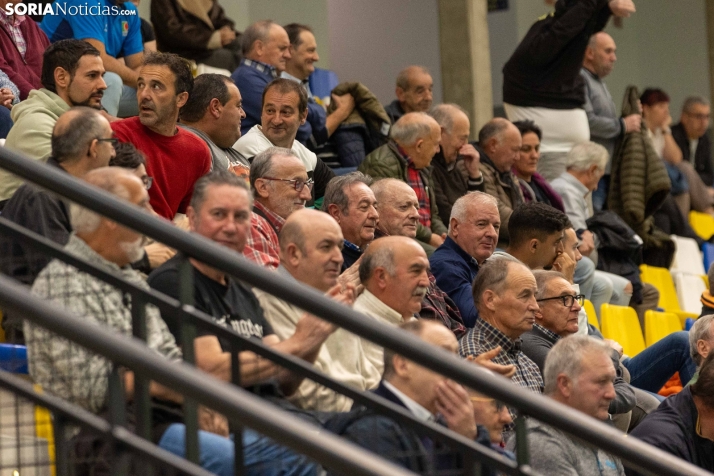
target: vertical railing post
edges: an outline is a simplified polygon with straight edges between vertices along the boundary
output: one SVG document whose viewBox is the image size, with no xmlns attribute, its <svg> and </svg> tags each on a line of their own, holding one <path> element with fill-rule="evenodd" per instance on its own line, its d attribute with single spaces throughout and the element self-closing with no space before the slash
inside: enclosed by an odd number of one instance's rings
<svg viewBox="0 0 714 476">
<path fill-rule="evenodd" d="M 235 476 L 242 476 L 245 472 L 244 463 L 243 440 L 243 425 L 239 422 L 232 422 L 231 428 L 234 438 L 234 451 L 235 455 L 234 472 Z M 241 387 L 241 376 L 240 359 L 239 355 L 241 350 L 240 339 L 233 339 L 231 347 L 231 381 L 236 387 Z"/>
<path fill-rule="evenodd" d="M 144 375 L 134 372 L 134 397 L 136 425 L 136 434 L 147 441 L 152 441 L 152 419 L 150 389 L 150 383 Z M 132 327 L 134 337 L 146 342 L 148 338 L 146 315 L 146 300 L 144 296 L 138 293 L 133 293 L 131 297 Z M 143 474 L 150 476 L 154 474 L 154 465 L 147 461 L 146 465 L 143 469 Z"/>
<path fill-rule="evenodd" d="M 198 411 L 197 402 L 186 397 L 183 404 L 186 446 L 186 458 L 197 465 L 200 461 L 200 452 L 198 436 Z M 179 266 L 179 300 L 182 306 L 193 308 L 194 300 L 193 268 L 187 256 L 181 252 Z M 183 319 L 180 323 L 180 334 L 184 360 L 191 365 L 195 364 L 194 342 L 196 335 L 195 323 Z"/>
<path fill-rule="evenodd" d="M 529 456 L 526 423 L 526 416 L 521 413 L 516 419 L 515 423 L 516 427 L 516 460 L 520 468 L 521 467 L 529 464 Z"/>
<path fill-rule="evenodd" d="M 110 422 L 112 426 L 126 426 L 126 400 L 122 377 L 118 368 L 115 365 L 109 376 L 109 402 Z M 124 448 L 113 439 L 112 443 L 114 450 L 114 461 L 112 474 L 118 476 L 129 476 L 129 456 Z"/>
<path fill-rule="evenodd" d="M 53 414 L 53 428 L 55 448 L 55 460 L 49 463 L 55 465 L 56 473 L 57 476 L 70 476 L 69 465 L 68 447 L 66 439 L 65 422 L 64 417 L 58 414 Z"/>
</svg>

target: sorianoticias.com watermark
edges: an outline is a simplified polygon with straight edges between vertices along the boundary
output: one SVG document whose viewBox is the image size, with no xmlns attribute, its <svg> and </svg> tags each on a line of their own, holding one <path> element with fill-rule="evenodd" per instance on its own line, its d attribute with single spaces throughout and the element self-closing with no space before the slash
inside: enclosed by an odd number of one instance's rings
<svg viewBox="0 0 714 476">
<path fill-rule="evenodd" d="M 65 2 L 58 1 L 48 4 L 26 3 L 8 3 L 4 8 L 7 15 L 42 15 L 87 16 L 107 16 L 128 15 L 135 16 L 139 13 L 135 10 L 124 9 L 120 6 L 114 5 L 109 6 L 99 2 L 95 4 L 87 3 L 79 5 L 67 5 Z"/>
</svg>

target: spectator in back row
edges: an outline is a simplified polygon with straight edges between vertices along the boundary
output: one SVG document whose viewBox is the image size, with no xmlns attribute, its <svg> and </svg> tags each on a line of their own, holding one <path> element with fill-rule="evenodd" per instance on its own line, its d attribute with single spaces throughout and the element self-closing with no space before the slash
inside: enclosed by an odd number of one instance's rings
<svg viewBox="0 0 714 476">
<path fill-rule="evenodd" d="M 139 116 L 111 123 L 118 140 L 132 143 L 147 156 L 146 170 L 155 182 L 149 191 L 152 208 L 162 217 L 173 220 L 177 213 L 184 213 L 189 203 L 195 182 L 211 169 L 211 155 L 205 142 L 177 125 L 180 108 L 185 105 L 192 91 L 194 83 L 188 63 L 176 55 L 167 53 L 154 53 L 147 55 L 139 72 L 138 87 Z"/>
<path fill-rule="evenodd" d="M 8 135 L 5 146 L 35 160 L 46 161 L 51 152 L 51 140 L 53 128 L 59 116 L 74 106 L 86 106 L 99 109 L 106 85 L 102 77 L 105 71 L 98 51 L 88 43 L 78 40 L 63 40 L 49 46 L 44 54 L 42 69 L 42 80 L 43 88 L 31 92 L 26 100 L 13 107 L 12 118 L 15 123 Z M 7 201 L 23 182 L 21 178 L 0 169 L 0 201 Z"/>
<path fill-rule="evenodd" d="M 704 184 L 708 187 L 714 187 L 714 165 L 712 161 L 711 140 L 707 132 L 709 128 L 711 109 L 709 101 L 702 96 L 692 96 L 685 99 L 679 123 L 671 127 L 672 137 L 679 147 L 682 153 L 683 160 L 692 164 Z"/>
<path fill-rule="evenodd" d="M 444 242 L 447 230 L 439 215 L 431 173 L 428 168 L 434 156 L 438 151 L 441 134 L 440 125 L 432 118 L 425 113 L 417 112 L 406 114 L 393 125 L 390 134 L 390 141 L 369 154 L 358 168 L 361 172 L 374 178 L 398 178 L 409 184 L 416 192 L 419 202 L 419 220 L 417 239 L 422 243 L 429 254 Z"/>
<path fill-rule="evenodd" d="M 433 80 L 427 68 L 417 65 L 412 65 L 402 70 L 398 75 L 396 81 L 396 94 L 397 98 L 384 108 L 394 125 L 405 113 L 416 112 L 427 112 L 431 108 L 432 102 Z"/>
</svg>

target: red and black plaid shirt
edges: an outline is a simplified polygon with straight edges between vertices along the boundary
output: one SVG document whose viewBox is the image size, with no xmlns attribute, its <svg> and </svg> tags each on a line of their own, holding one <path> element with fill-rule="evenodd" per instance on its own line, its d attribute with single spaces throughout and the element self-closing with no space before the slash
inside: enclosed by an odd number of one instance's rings
<svg viewBox="0 0 714 476">
<path fill-rule="evenodd" d="M 254 211 L 251 215 L 251 229 L 247 239 L 243 254 L 250 260 L 262 266 L 272 269 L 277 269 L 280 263 L 278 233 L 285 222 L 283 218 L 269 210 L 260 203 L 256 201 L 254 204 Z"/>
<path fill-rule="evenodd" d="M 411 158 L 407 155 L 405 151 L 395 143 L 398 151 L 407 162 L 407 183 L 416 193 L 419 204 L 419 222 L 424 226 L 431 229 L 431 217 L 430 202 L 427 188 L 421 175 L 420 170 L 416 169 Z"/>
</svg>

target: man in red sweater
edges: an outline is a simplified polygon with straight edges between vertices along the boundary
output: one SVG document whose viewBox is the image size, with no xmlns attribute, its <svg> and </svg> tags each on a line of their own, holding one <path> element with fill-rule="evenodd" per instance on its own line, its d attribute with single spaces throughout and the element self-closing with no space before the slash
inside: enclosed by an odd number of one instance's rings
<svg viewBox="0 0 714 476">
<path fill-rule="evenodd" d="M 178 213 L 184 213 L 192 195 L 195 182 L 211 170 L 211 154 L 205 142 L 193 134 L 176 126 L 179 110 L 186 102 L 193 88 L 193 78 L 188 64 L 177 55 L 165 53 L 154 53 L 146 56 L 140 70 L 137 85 L 137 96 L 139 107 L 139 116 L 111 123 L 116 137 L 121 141 L 132 143 L 147 156 L 146 166 L 148 175 L 154 178 L 153 186 L 149 189 L 150 203 L 158 214 L 170 220 Z"/>
<path fill-rule="evenodd" d="M 10 15 L 4 10 L 7 4 L 14 0 L 0 0 L 0 69 L 7 74 L 10 79 L 18 88 L 20 92 L 20 99 L 25 100 L 31 90 L 42 88 L 41 73 L 44 52 L 50 43 L 47 37 L 32 18 L 16 14 Z"/>
</svg>

